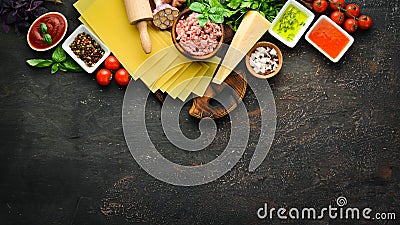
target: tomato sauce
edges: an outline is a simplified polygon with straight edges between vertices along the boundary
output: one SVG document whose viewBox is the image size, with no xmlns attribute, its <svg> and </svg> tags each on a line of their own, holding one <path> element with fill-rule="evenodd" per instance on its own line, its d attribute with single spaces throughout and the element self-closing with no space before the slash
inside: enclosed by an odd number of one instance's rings
<svg viewBox="0 0 400 225">
<path fill-rule="evenodd" d="M 309 39 L 312 41 L 331 57 L 336 58 L 342 51 L 350 41 L 348 37 L 344 34 L 328 21 L 326 19 L 322 19 L 314 28 L 309 35 Z"/>
<path fill-rule="evenodd" d="M 32 47 L 39 49 L 45 49 L 58 43 L 62 39 L 65 34 L 67 27 L 65 19 L 59 14 L 55 13 L 51 13 L 45 15 L 34 22 L 31 27 L 28 34 L 28 40 Z M 41 23 L 45 23 L 47 27 L 47 33 L 51 35 L 52 40 L 52 44 L 48 44 L 44 41 L 42 32 L 41 31 Z"/>
</svg>

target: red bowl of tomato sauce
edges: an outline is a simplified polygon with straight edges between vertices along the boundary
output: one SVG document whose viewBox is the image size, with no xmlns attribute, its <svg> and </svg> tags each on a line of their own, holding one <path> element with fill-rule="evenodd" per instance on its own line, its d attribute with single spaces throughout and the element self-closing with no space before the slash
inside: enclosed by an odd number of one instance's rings
<svg viewBox="0 0 400 225">
<path fill-rule="evenodd" d="M 306 40 L 333 62 L 338 62 L 341 58 L 354 42 L 354 38 L 339 26 L 326 16 L 322 15 L 315 23 L 310 29 L 305 36 Z"/>
<path fill-rule="evenodd" d="M 64 37 L 67 31 L 68 23 L 67 25 L 67 20 L 61 13 L 57 12 L 49 12 L 42 15 L 35 20 L 30 27 L 27 36 L 27 42 L 31 48 L 37 51 L 45 51 L 50 49 L 59 44 Z M 52 38 L 48 38 L 49 35 Z M 47 37 L 44 36 L 47 35 Z"/>
</svg>

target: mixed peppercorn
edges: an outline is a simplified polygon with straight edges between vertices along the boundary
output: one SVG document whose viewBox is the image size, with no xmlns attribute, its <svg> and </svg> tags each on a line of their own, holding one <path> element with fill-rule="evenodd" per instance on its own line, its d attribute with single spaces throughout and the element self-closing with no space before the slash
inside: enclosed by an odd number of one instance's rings
<svg viewBox="0 0 400 225">
<path fill-rule="evenodd" d="M 103 56 L 105 52 L 104 51 L 101 47 L 90 35 L 85 33 L 84 31 L 76 36 L 74 40 L 70 45 L 71 50 L 73 51 L 75 55 L 79 58 L 89 67 L 94 66 L 100 59 Z"/>
</svg>

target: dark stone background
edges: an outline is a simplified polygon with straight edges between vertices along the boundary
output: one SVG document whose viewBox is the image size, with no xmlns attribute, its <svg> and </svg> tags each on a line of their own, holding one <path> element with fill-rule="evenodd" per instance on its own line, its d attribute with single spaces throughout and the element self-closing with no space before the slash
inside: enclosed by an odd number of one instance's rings
<svg viewBox="0 0 400 225">
<path fill-rule="evenodd" d="M 302 39 L 295 48 L 289 49 L 267 35 L 263 38 L 278 44 L 284 53 L 285 64 L 279 75 L 270 81 L 277 107 L 277 131 L 271 150 L 263 164 L 252 174 L 246 170 L 258 139 L 260 116 L 253 94 L 249 91 L 244 100 L 248 107 L 252 130 L 252 135 L 244 157 L 229 173 L 209 184 L 193 187 L 173 186 L 154 179 L 139 167 L 133 159 L 124 140 L 120 114 L 125 90 L 114 84 L 103 89 L 97 85 L 93 75 L 60 72 L 51 76 L 49 69 L 30 68 L 25 64 L 25 59 L 50 57 L 50 52 L 38 53 L 29 48 L 23 35 L 0 33 L 1 57 L 0 94 L 0 224 L 128 224 L 132 223 L 181 224 L 399 224 L 400 210 L 400 127 L 399 28 L 400 24 L 399 1 L 370 1 L 355 1 L 360 4 L 363 13 L 371 15 L 374 20 L 373 29 L 355 33 L 355 43 L 338 64 L 332 63 Z M 370 207 L 376 212 L 397 212 L 397 221 L 335 220 L 301 221 L 259 220 L 255 212 L 266 203 L 271 207 L 326 207 L 334 204 L 338 196 L 347 197 L 349 207 Z M 196 164 L 209 161 L 222 151 L 229 136 L 229 118 L 218 120 L 219 133 L 209 150 L 196 154 L 177 151 L 170 145 L 161 130 L 159 121 L 160 103 L 151 96 L 148 102 L 148 126 L 151 136 L 159 150 L 168 158 L 175 161 Z M 65 0 L 63 5 L 45 4 L 51 9 L 65 13 L 69 22 L 68 34 L 79 25 L 77 13 L 72 6 L 73 1 Z M 196 137 L 198 120 L 190 118 L 184 109 L 181 113 L 182 128 L 188 137 Z"/>
</svg>

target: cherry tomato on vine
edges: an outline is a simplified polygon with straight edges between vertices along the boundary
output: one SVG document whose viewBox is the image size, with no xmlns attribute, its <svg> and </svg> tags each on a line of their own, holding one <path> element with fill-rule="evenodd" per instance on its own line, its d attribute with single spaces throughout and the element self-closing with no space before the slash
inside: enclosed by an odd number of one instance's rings
<svg viewBox="0 0 400 225">
<path fill-rule="evenodd" d="M 128 84 L 130 80 L 130 76 L 127 70 L 123 68 L 121 69 L 120 69 L 115 73 L 114 77 L 117 84 L 121 86 L 125 86 L 128 85 Z"/>
<path fill-rule="evenodd" d="M 104 64 L 105 67 L 110 70 L 116 70 L 120 68 L 120 63 L 116 57 L 111 55 L 112 56 L 109 56 L 105 59 Z"/>
<path fill-rule="evenodd" d="M 361 15 L 358 19 L 360 29 L 366 30 L 370 28 L 372 25 L 372 20 L 370 16 L 365 15 Z"/>
<path fill-rule="evenodd" d="M 345 4 L 345 1 L 343 0 L 330 0 L 330 5 L 331 9 L 335 11 L 338 10 L 339 10 L 338 7 L 343 8 L 344 8 Z"/>
<path fill-rule="evenodd" d="M 360 14 L 360 7 L 356 4 L 349 4 L 345 7 L 346 13 L 346 15 L 349 17 L 358 17 Z"/>
<path fill-rule="evenodd" d="M 328 7 L 328 2 L 325 0 L 315 0 L 312 5 L 313 10 L 318 13 L 322 13 L 326 11 Z"/>
<path fill-rule="evenodd" d="M 110 70 L 108 69 L 101 69 L 97 72 L 96 76 L 96 80 L 99 85 L 104 86 L 108 86 L 110 83 L 112 78 L 112 74 Z"/>
<path fill-rule="evenodd" d="M 355 32 L 357 29 L 359 25 L 357 20 L 352 18 L 349 18 L 345 20 L 344 24 L 344 28 L 347 32 L 351 34 Z"/>
<path fill-rule="evenodd" d="M 341 25 L 343 24 L 345 20 L 345 16 L 343 12 L 339 11 L 333 11 L 330 16 L 330 17 L 336 24 Z"/>
</svg>

